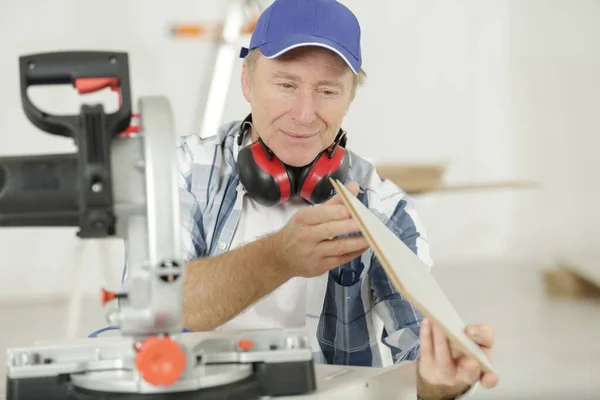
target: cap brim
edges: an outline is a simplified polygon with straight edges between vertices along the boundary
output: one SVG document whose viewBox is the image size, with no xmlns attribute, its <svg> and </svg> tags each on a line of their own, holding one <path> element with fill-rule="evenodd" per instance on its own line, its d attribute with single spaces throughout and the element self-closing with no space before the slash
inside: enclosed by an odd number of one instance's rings
<svg viewBox="0 0 600 400">
<path fill-rule="evenodd" d="M 259 46 L 262 55 L 267 58 L 275 58 L 291 50 L 299 47 L 316 46 L 326 48 L 332 51 L 341 57 L 355 74 L 358 74 L 360 70 L 360 61 L 356 59 L 353 55 L 342 46 L 335 42 L 321 37 L 310 35 L 294 35 L 283 39 L 270 41 Z"/>
</svg>

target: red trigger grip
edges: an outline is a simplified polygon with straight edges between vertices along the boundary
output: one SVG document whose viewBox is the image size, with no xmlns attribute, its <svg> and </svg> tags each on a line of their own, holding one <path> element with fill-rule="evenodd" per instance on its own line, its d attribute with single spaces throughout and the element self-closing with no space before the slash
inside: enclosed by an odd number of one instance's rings
<svg viewBox="0 0 600 400">
<path fill-rule="evenodd" d="M 119 88 L 119 82 L 118 78 L 79 78 L 75 80 L 74 85 L 78 91 L 79 94 L 86 94 L 90 93 L 109 87 L 114 91 L 117 91 Z"/>
</svg>

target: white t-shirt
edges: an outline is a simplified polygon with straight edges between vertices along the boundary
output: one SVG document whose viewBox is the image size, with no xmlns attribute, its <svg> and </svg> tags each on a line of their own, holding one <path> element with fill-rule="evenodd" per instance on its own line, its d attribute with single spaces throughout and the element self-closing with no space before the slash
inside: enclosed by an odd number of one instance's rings
<svg viewBox="0 0 600 400">
<path fill-rule="evenodd" d="M 219 331 L 303 327 L 305 324 L 306 278 L 295 277 L 290 280 L 223 325 L 215 329 Z M 283 228 L 294 213 L 307 206 L 305 202 L 299 197 L 282 204 L 271 207 L 264 206 L 251 199 L 249 195 L 244 195 L 241 216 L 231 244 L 230 250 L 246 244 Z"/>
</svg>

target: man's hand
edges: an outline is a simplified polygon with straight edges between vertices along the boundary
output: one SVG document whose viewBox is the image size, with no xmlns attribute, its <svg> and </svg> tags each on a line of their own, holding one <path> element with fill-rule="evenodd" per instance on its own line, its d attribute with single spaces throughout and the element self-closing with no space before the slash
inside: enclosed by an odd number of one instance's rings
<svg viewBox="0 0 600 400">
<path fill-rule="evenodd" d="M 274 254 L 290 276 L 312 277 L 321 275 L 327 271 L 352 260 L 364 252 L 369 246 L 365 238 L 361 235 L 344 238 L 337 238 L 343 235 L 359 232 L 359 227 L 344 204 L 340 194 L 337 194 L 325 203 L 312 207 L 307 207 L 295 213 L 283 229 L 273 236 L 275 248 Z M 356 196 L 360 187 L 354 182 L 350 182 L 346 187 Z"/>
<path fill-rule="evenodd" d="M 484 388 L 492 388 L 498 384 L 498 376 L 491 373 L 483 373 L 477 361 L 462 353 L 452 346 L 442 330 L 428 319 L 424 319 L 420 331 L 420 358 L 418 367 L 419 377 L 418 394 L 425 399 L 440 399 L 454 397 L 466 391 L 472 385 L 479 381 Z M 479 344 L 490 360 L 494 339 L 494 329 L 488 325 L 468 325 L 466 329 L 466 334 Z"/>
</svg>

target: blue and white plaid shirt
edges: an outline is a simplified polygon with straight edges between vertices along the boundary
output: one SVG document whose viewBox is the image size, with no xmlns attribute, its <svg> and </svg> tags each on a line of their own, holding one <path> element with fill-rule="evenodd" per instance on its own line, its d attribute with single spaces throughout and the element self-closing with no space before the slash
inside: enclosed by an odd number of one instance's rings
<svg viewBox="0 0 600 400">
<path fill-rule="evenodd" d="M 382 366 L 383 362 L 379 348 L 379 335 L 376 329 L 376 317 L 380 318 L 384 326 L 381 341 L 390 348 L 394 362 L 417 359 L 419 352 L 419 329 L 422 316 L 408 301 L 396 291 L 370 248 L 363 255 L 320 276 L 309 280 L 306 303 L 306 325 L 312 337 L 315 360 L 322 363 L 367 366 Z M 186 260 L 190 261 L 202 257 L 216 256 L 229 250 L 240 216 L 245 192 L 239 183 L 236 166 L 239 147 L 237 138 L 241 131 L 241 120 L 222 125 L 216 136 L 204 139 L 194 135 L 182 138 L 179 148 L 181 181 L 180 188 L 180 202 L 183 245 Z M 348 181 L 356 181 L 361 188 L 358 198 L 376 214 L 427 266 L 431 267 L 428 244 L 414 207 L 405 192 L 389 181 L 380 179 L 373 165 L 351 152 Z"/>
</svg>

